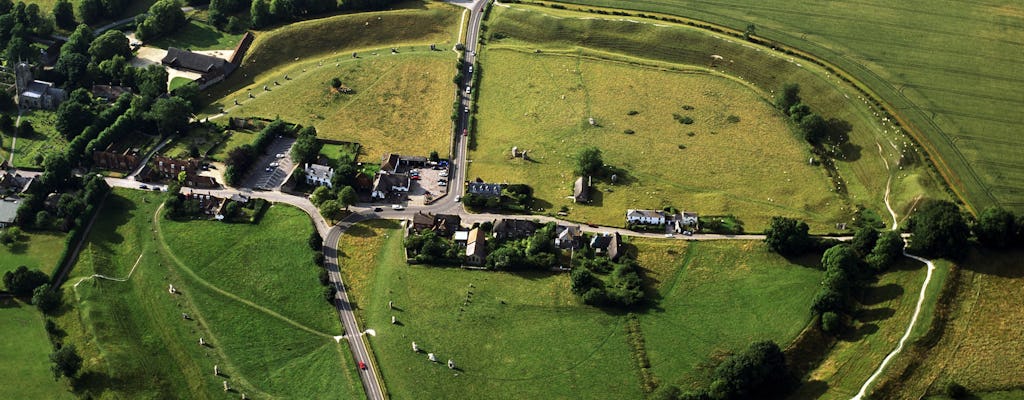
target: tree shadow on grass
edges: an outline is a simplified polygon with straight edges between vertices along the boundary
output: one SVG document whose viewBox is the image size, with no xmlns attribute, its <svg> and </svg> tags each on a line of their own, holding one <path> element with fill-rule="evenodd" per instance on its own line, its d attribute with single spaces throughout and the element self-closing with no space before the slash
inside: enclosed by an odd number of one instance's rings
<svg viewBox="0 0 1024 400">
<path fill-rule="evenodd" d="M 344 235 L 352 236 L 357 237 L 374 237 L 378 235 L 372 228 L 362 225 L 357 224 L 352 226 L 345 230 Z"/>
<path fill-rule="evenodd" d="M 881 307 L 883 308 L 865 309 L 861 309 L 854 313 L 854 318 L 859 321 L 864 323 L 871 322 L 882 321 L 891 318 L 895 313 L 895 309 L 888 307 Z"/>
<path fill-rule="evenodd" d="M 116 387 L 123 387 L 122 382 L 106 373 L 101 371 L 90 370 L 83 373 L 71 382 L 72 391 L 81 398 L 100 398 L 109 388 Z"/>
<path fill-rule="evenodd" d="M 0 297 L 0 309 L 9 308 L 19 308 L 23 306 L 13 297 Z"/>
<path fill-rule="evenodd" d="M 965 262 L 960 264 L 966 269 L 981 274 L 996 276 L 1004 278 L 1024 278 L 1024 268 L 1019 268 L 1019 260 L 1024 258 L 1024 250 L 993 250 L 981 248 L 977 248 L 970 252 Z"/>
<path fill-rule="evenodd" d="M 800 385 L 799 388 L 788 398 L 795 399 L 815 399 L 820 398 L 828 391 L 829 387 L 827 382 L 819 380 L 810 380 Z"/>
<path fill-rule="evenodd" d="M 867 306 L 879 304 L 891 300 L 895 299 L 903 295 L 905 291 L 903 287 L 895 283 L 890 283 L 888 284 L 876 287 L 871 287 L 866 289 L 860 303 Z"/>
<path fill-rule="evenodd" d="M 868 323 L 860 326 L 855 329 L 848 329 L 839 336 L 839 339 L 848 342 L 857 342 L 868 336 L 878 332 L 879 326 L 873 323 Z"/>
</svg>

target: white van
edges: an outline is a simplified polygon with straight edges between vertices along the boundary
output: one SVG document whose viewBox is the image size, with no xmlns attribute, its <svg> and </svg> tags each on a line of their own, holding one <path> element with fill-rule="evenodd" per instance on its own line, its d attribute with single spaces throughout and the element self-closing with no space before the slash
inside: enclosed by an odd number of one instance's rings
<svg viewBox="0 0 1024 400">
<path fill-rule="evenodd" d="M 392 204 L 392 209 L 395 210 L 404 210 L 404 206 L 403 206 L 399 204 L 394 204 L 393 206 Z"/>
</svg>

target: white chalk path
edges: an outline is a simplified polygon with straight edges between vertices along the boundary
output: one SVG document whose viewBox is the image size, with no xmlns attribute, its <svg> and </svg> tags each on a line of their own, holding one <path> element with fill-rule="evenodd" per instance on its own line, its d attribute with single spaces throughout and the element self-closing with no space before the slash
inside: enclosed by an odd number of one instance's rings
<svg viewBox="0 0 1024 400">
<path fill-rule="evenodd" d="M 927 289 L 933 275 L 935 268 L 933 262 L 924 258 L 907 253 L 905 244 L 903 251 L 904 256 L 926 264 L 927 268 L 926 276 L 921 288 L 916 306 L 906 330 L 898 343 L 897 347 L 884 358 L 882 362 L 876 370 L 867 380 L 860 389 L 857 395 L 852 398 L 852 400 L 862 400 L 867 394 L 867 390 L 882 373 L 888 364 L 902 351 L 914 328 L 920 315 L 921 310 L 927 293 Z M 884 200 L 887 208 L 893 220 L 892 230 L 896 230 L 898 226 L 897 215 L 892 208 L 889 199 L 892 176 L 891 173 L 886 186 Z M 890 167 L 883 154 L 883 160 L 887 169 Z M 882 147 L 878 145 L 879 152 L 882 153 Z"/>
<path fill-rule="evenodd" d="M 104 275 L 100 274 L 94 274 L 88 277 L 85 277 L 81 279 L 72 286 L 76 290 L 78 285 L 84 281 L 96 278 L 97 279 L 102 279 L 119 282 L 125 282 L 129 280 L 142 259 L 144 253 L 141 253 L 127 276 L 123 278 L 108 277 Z"/>
</svg>

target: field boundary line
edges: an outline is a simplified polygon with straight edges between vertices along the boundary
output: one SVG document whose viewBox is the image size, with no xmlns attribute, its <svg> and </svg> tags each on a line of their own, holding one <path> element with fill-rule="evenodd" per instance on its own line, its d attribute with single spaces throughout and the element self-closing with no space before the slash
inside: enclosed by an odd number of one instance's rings
<svg viewBox="0 0 1024 400">
<path fill-rule="evenodd" d="M 315 335 L 328 338 L 332 340 L 335 335 L 331 335 L 311 328 L 286 317 L 274 311 L 222 289 L 217 286 L 212 284 L 201 277 L 183 263 L 171 250 L 169 246 L 165 242 L 159 222 L 159 210 L 163 208 L 162 204 L 153 218 L 157 236 L 161 250 L 168 256 L 184 271 L 193 279 L 200 284 L 226 297 L 256 309 L 274 317 L 295 327 Z"/>
</svg>

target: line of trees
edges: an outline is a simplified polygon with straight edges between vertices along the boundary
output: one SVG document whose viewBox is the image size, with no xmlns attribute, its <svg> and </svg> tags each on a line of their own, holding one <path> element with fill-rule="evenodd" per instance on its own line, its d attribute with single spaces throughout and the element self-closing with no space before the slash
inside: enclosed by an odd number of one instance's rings
<svg viewBox="0 0 1024 400">
<path fill-rule="evenodd" d="M 252 0 L 250 6 L 251 22 L 254 27 L 262 29 L 280 23 L 303 19 L 315 15 L 340 10 L 352 11 L 357 10 L 383 10 L 388 8 L 392 5 L 401 2 L 397 0 L 347 0 L 339 3 L 335 0 Z M 239 6 L 232 4 L 226 4 L 222 6 L 218 4 L 218 12 L 227 15 L 229 10 Z"/>
<path fill-rule="evenodd" d="M 741 352 L 728 357 L 712 373 L 710 385 L 706 388 L 684 392 L 674 385 L 661 386 L 650 398 L 660 400 L 721 400 L 778 399 L 785 398 L 797 387 L 799 380 L 789 368 L 785 355 L 774 341 L 761 341 L 753 343 Z"/>
</svg>

